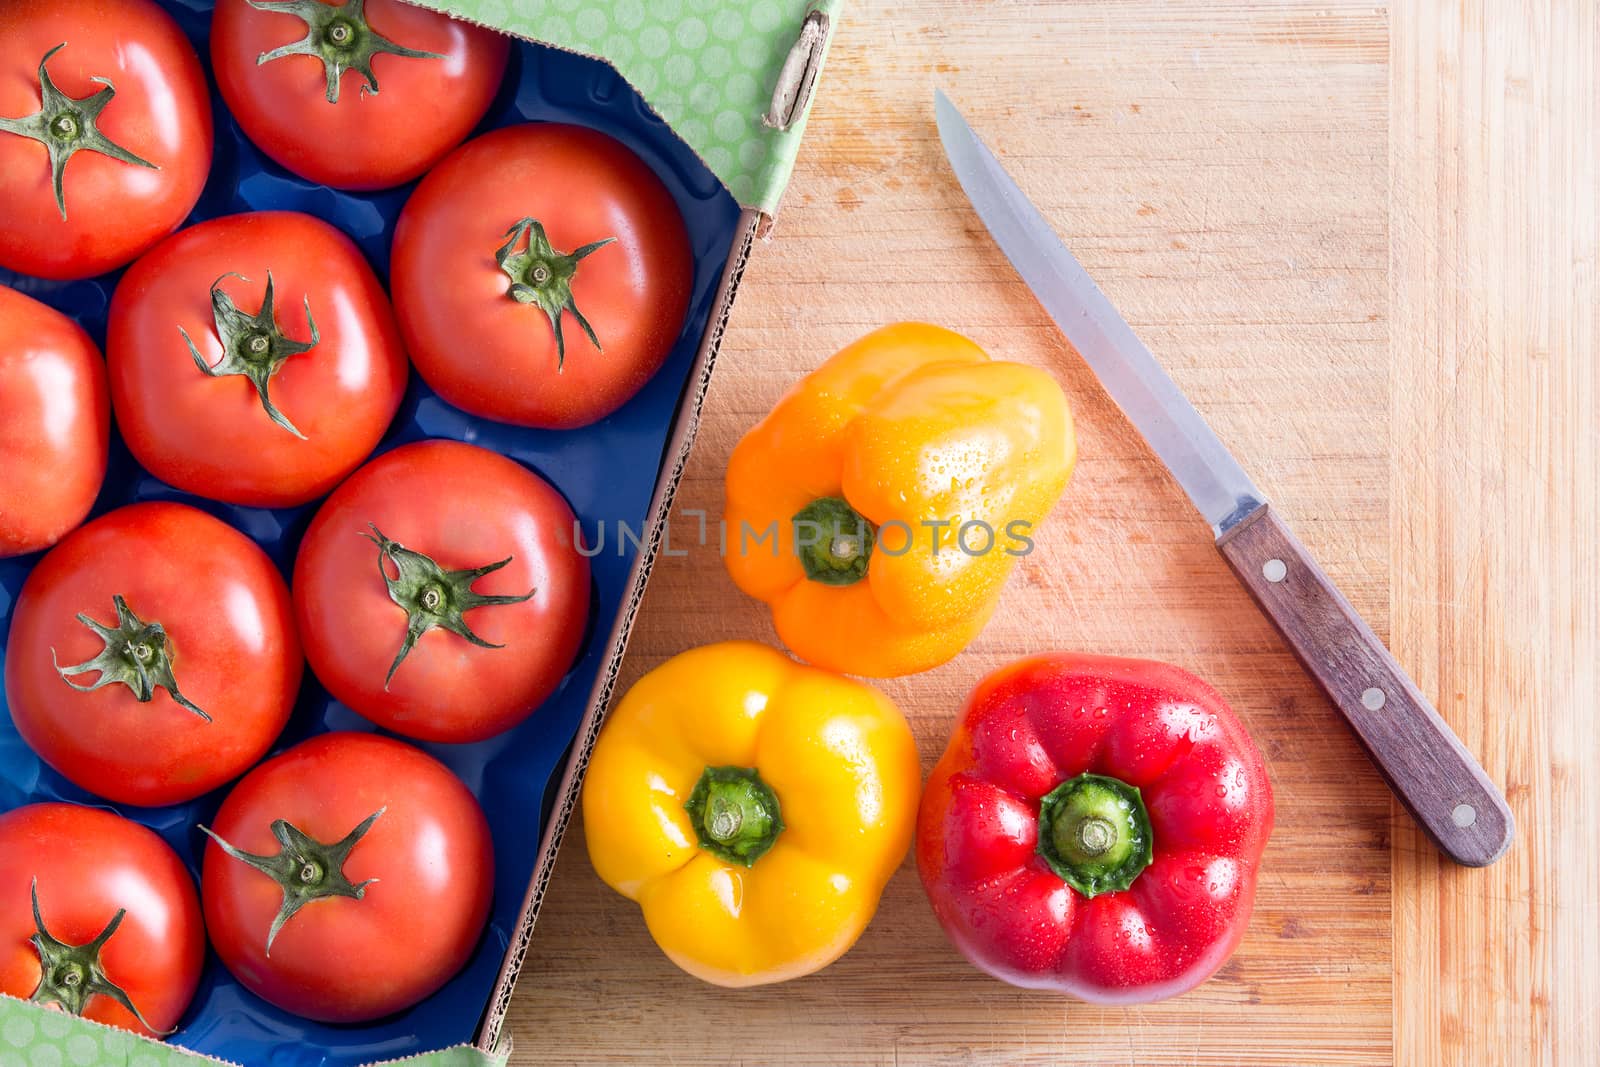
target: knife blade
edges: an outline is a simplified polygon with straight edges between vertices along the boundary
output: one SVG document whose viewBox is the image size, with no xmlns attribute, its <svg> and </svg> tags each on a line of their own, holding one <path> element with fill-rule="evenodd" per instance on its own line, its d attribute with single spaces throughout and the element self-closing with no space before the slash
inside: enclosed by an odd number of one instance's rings
<svg viewBox="0 0 1600 1067">
<path fill-rule="evenodd" d="M 1284 524 L 1255 485 L 1035 207 L 941 91 L 935 91 L 935 115 L 940 137 L 954 172 L 982 222 L 1043 307 L 1209 523 L 1220 552 L 1303 665 L 1343 715 L 1398 798 L 1446 856 L 1468 866 L 1485 866 L 1507 851 L 1514 833 L 1514 819 L 1500 791 L 1368 626 Z"/>
</svg>

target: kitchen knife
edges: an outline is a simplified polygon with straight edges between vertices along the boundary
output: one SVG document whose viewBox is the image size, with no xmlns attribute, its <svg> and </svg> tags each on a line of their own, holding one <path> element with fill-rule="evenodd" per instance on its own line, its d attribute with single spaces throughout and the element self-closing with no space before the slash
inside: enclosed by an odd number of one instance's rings
<svg viewBox="0 0 1600 1067">
<path fill-rule="evenodd" d="M 1054 321 L 1211 525 L 1220 553 L 1350 725 L 1397 796 L 1443 853 L 1464 866 L 1486 866 L 1505 852 L 1513 838 L 1514 818 L 1497 788 L 1389 652 L 1271 508 L 1257 488 L 1035 208 L 942 92 L 936 92 L 935 109 L 940 137 L 957 178 L 992 237 Z"/>
</svg>

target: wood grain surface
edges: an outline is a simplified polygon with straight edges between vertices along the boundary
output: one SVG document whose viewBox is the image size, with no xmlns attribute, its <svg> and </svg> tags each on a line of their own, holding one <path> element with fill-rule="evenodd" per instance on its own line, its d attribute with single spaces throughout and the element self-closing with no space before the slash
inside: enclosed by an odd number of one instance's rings
<svg viewBox="0 0 1600 1067">
<path fill-rule="evenodd" d="M 982 638 L 948 666 L 883 686 L 912 719 L 926 767 L 938 757 L 957 705 L 978 677 L 1013 657 L 1052 646 L 1167 659 L 1209 678 L 1241 714 L 1269 760 L 1279 810 L 1249 937 L 1216 979 L 1174 1002 L 1103 1010 L 1003 986 L 973 971 L 942 939 L 909 861 L 889 885 L 877 918 L 852 953 L 821 974 L 782 986 L 732 993 L 684 977 L 654 949 L 636 909 L 594 877 L 580 830 L 569 834 L 511 1012 L 519 1063 L 1593 1064 L 1600 1045 L 1600 707 L 1600 577 L 1596 570 L 1600 285 L 1597 281 L 1597 8 L 1579 0 L 1445 0 L 1407 7 L 1325 0 L 1022 2 L 856 0 L 847 10 L 774 240 L 758 249 L 743 284 L 677 509 L 673 557 L 660 560 L 631 644 L 623 684 L 688 646 L 731 637 L 774 638 L 765 610 L 735 591 L 711 548 L 692 546 L 696 508 L 717 515 L 723 467 L 735 441 L 804 370 L 883 321 L 920 318 L 962 329 L 996 355 L 1050 368 L 1072 400 L 1083 455 L 1073 483 Z M 1511 853 L 1486 871 L 1444 864 L 1392 799 L 1348 731 L 1212 548 L 1208 530 L 999 255 L 961 195 L 939 152 L 929 101 L 937 84 L 965 111 L 1341 588 L 1508 793 L 1520 831 Z"/>
<path fill-rule="evenodd" d="M 1405 1064 L 1594 1064 L 1600 1061 L 1600 424 L 1600 149 L 1600 6 L 1589 0 L 1477 1 L 1395 9 L 1391 21 L 1391 581 L 1392 639 L 1398 655 L 1507 793 L 1518 823 L 1518 841 L 1499 865 L 1477 873 L 1441 866 L 1412 826 L 1397 818 L 1394 845 L 1395 1062 Z"/>
</svg>

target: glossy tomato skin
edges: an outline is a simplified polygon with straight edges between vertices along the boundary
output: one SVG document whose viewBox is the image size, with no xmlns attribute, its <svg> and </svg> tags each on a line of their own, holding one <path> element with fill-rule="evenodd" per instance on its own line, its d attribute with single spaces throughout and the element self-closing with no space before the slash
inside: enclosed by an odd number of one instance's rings
<svg viewBox="0 0 1600 1067">
<path fill-rule="evenodd" d="M 225 854 L 214 841 L 208 844 L 203 862 L 202 897 L 212 942 L 225 965 L 244 986 L 280 1008 L 311 1019 L 338 1023 L 361 1022 L 402 1010 L 436 991 L 465 964 L 486 922 L 493 886 L 493 851 L 487 822 L 471 793 L 443 764 L 410 745 L 374 734 L 335 733 L 316 736 L 263 764 L 244 778 L 225 801 L 210 829 L 236 848 L 270 856 L 281 850 L 270 828 L 280 818 L 320 842 L 337 842 L 380 808 L 383 813 L 350 852 L 343 872 L 353 884 L 372 878 L 361 899 L 330 897 L 311 901 L 285 923 L 267 955 L 267 934 L 282 902 L 282 891 L 271 877 Z"/>
<path fill-rule="evenodd" d="M 258 55 L 306 37 L 307 22 L 289 13 L 256 10 L 243 0 L 219 0 L 214 10 L 211 38 L 212 63 L 224 100 L 252 142 L 285 168 L 315 183 L 362 191 L 390 187 L 418 177 L 464 139 L 487 110 L 501 82 L 509 51 L 509 37 L 395 0 L 368 0 L 365 11 L 371 29 L 398 45 L 444 56 L 440 59 L 379 54 L 372 64 L 380 91 L 367 93 L 364 76 L 348 69 L 342 76 L 338 102 L 327 102 L 325 71 L 319 58 L 297 54 L 257 65 Z"/>
<path fill-rule="evenodd" d="M 692 281 L 692 254 L 682 218 L 666 187 L 632 151 L 603 133 L 572 126 L 542 123 L 505 127 L 476 138 L 449 155 L 421 182 L 396 223 L 392 262 L 393 297 L 407 347 L 422 377 L 447 401 L 473 414 L 528 426 L 563 429 L 589 424 L 614 411 L 639 391 L 664 362 L 683 327 Z M 555 251 L 569 254 L 594 241 L 616 239 L 579 262 L 572 284 L 573 301 L 593 327 L 603 350 L 597 352 L 571 313 L 564 315 L 565 360 L 560 362 L 550 321 L 539 307 L 509 298 L 510 277 L 497 265 L 495 252 L 525 216 L 541 222 Z"/>
<path fill-rule="evenodd" d="M 14 609 L 5 664 L 6 697 L 18 732 L 44 761 L 79 786 L 115 802 L 148 806 L 188 801 L 238 775 L 264 755 L 289 717 L 303 668 L 288 592 L 275 566 L 253 542 L 224 523 L 186 504 L 156 502 L 131 505 L 106 514 L 73 532 L 41 560 L 27 578 Z M 109 684 L 90 693 L 70 689 L 53 665 L 83 664 L 101 652 L 106 643 L 74 617 L 80 612 L 106 626 L 116 623 L 116 594 L 143 620 L 161 622 L 173 650 L 173 675 L 182 694 L 213 718 L 209 723 L 175 702 L 166 689 L 156 689 L 150 702 L 139 703 L 129 685 Z M 74 680 L 91 685 L 94 673 Z"/>
<path fill-rule="evenodd" d="M 512 459 L 457 441 L 424 441 L 396 448 L 361 468 L 327 500 L 307 530 L 292 577 L 296 617 L 312 669 L 334 697 L 382 727 L 426 741 L 469 742 L 491 737 L 521 722 L 556 689 L 577 655 L 587 624 L 590 589 L 589 562 L 573 547 L 574 514 L 553 486 Z M 487 595 L 535 595 L 522 603 L 486 606 L 467 611 L 465 621 L 478 636 L 502 648 L 482 648 L 440 628 L 424 633 L 385 687 L 386 675 L 406 635 L 407 615 L 390 597 L 379 567 L 379 549 L 363 535 L 370 524 L 405 547 L 426 554 L 445 570 L 465 570 L 510 558 L 510 564 L 475 581 L 472 590 Z"/>
<path fill-rule="evenodd" d="M 102 90 L 94 77 L 109 79 L 117 92 L 98 117 L 97 128 L 113 142 L 160 169 L 143 168 L 87 149 L 76 152 L 67 162 L 64 173 L 65 222 L 57 208 L 46 147 L 35 140 L 0 131 L 0 204 L 5 204 L 5 225 L 0 227 L 0 266 L 51 279 L 90 277 L 126 263 L 179 226 L 197 202 L 210 170 L 213 134 L 209 99 L 200 60 L 175 22 L 151 0 L 8 0 L 0 5 L 0 115 L 17 119 L 38 112 L 41 104 L 37 68 L 47 52 L 65 42 L 46 67 L 56 87 L 78 100 Z"/>
<path fill-rule="evenodd" d="M 112 300 L 106 347 L 112 402 L 122 432 L 136 458 L 154 475 L 180 488 L 217 500 L 257 507 L 293 506 L 325 494 L 370 454 L 389 425 L 402 399 L 409 370 L 386 293 L 355 245 L 337 229 L 311 216 L 290 212 L 254 212 L 210 220 L 177 233 L 143 256 L 122 278 Z M 223 279 L 221 286 L 243 312 L 254 316 L 262 307 L 268 271 L 272 272 L 277 326 L 290 341 L 310 342 L 306 304 L 321 338 L 311 350 L 288 358 L 269 381 L 269 398 L 306 437 L 299 438 L 270 419 L 248 377 L 238 374 L 211 378 L 196 367 L 180 327 L 210 366 L 223 357 L 211 304 L 210 286 L 229 271 L 245 277 Z"/>
<path fill-rule="evenodd" d="M 109 437 L 109 410 L 104 363 L 94 343 L 76 323 L 45 305 L 9 287 L 0 285 L 0 558 L 47 548 L 84 520 L 96 498 L 104 478 Z"/>
<path fill-rule="evenodd" d="M 193 996 L 204 959 L 205 935 L 193 880 L 176 854 L 152 831 L 111 812 L 64 803 L 39 803 L 0 813 L 0 993 L 24 999 L 32 995 L 41 980 L 38 951 L 27 941 L 35 933 L 30 888 L 36 878 L 40 910 L 50 936 L 72 945 L 90 943 L 122 908 L 127 910 L 123 921 L 103 947 L 100 958 L 107 978 L 123 989 L 148 1023 L 162 1032 L 174 1029 Z M 84 1004 L 84 1018 L 159 1038 L 112 998 L 96 995 Z"/>
</svg>

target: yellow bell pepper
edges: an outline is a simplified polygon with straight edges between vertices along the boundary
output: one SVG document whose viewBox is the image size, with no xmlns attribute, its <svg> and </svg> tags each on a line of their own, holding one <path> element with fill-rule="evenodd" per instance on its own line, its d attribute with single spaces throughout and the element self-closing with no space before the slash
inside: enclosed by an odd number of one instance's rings
<svg viewBox="0 0 1600 1067">
<path fill-rule="evenodd" d="M 750 986 L 796 978 L 823 968 L 850 948 L 872 917 L 884 886 L 907 852 L 915 824 L 921 768 L 911 731 L 896 705 L 870 686 L 796 663 L 776 650 L 752 642 L 728 642 L 696 648 L 676 656 L 638 681 L 611 714 L 589 763 L 582 799 L 586 838 L 593 867 L 605 882 L 640 905 L 651 936 L 674 963 L 698 978 L 723 986 Z"/>
<path fill-rule="evenodd" d="M 778 635 L 802 659 L 831 670 L 881 678 L 929 669 L 950 659 L 978 634 L 991 616 L 1015 560 L 1032 549 L 1031 531 L 1056 504 L 1071 474 L 1076 452 L 1070 412 L 1058 383 L 1040 369 L 993 359 L 962 335 L 926 324 L 900 323 L 872 332 L 839 352 L 798 383 L 735 447 L 726 475 L 726 566 L 741 590 L 771 604 Z"/>
</svg>

